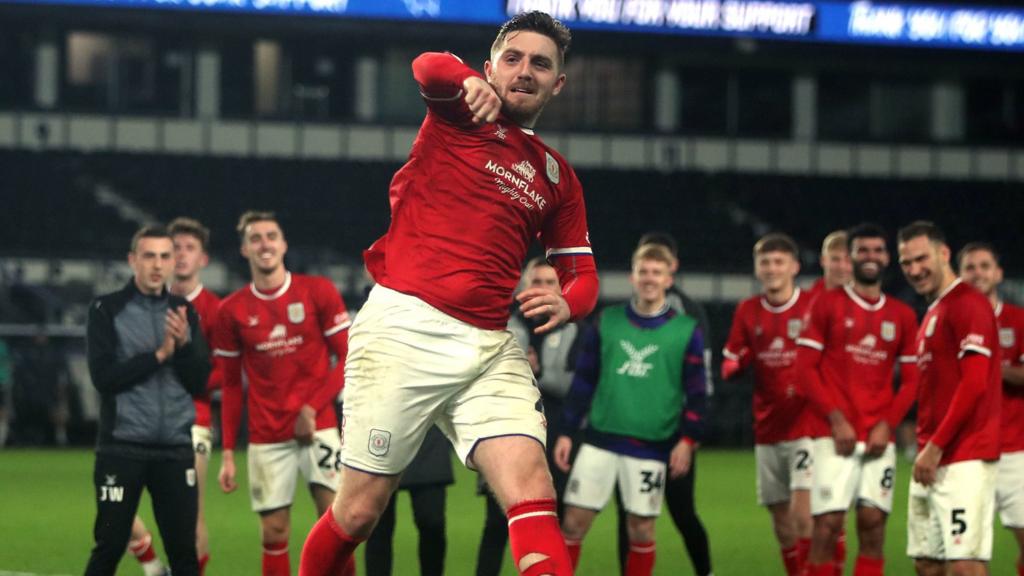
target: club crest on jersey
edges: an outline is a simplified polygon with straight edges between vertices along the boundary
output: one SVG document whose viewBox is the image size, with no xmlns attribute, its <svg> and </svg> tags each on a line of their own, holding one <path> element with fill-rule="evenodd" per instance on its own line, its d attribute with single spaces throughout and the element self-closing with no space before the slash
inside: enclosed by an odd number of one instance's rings
<svg viewBox="0 0 1024 576">
<path fill-rule="evenodd" d="M 894 322 L 888 321 L 882 321 L 880 329 L 880 336 L 884 341 L 891 342 L 895 339 L 896 335 L 896 330 Z"/>
<path fill-rule="evenodd" d="M 559 184 L 560 178 L 559 165 L 553 156 L 549 153 L 545 151 L 546 159 L 546 173 L 549 180 L 552 184 Z"/>
<path fill-rule="evenodd" d="M 390 446 L 391 433 L 387 431 L 378 429 L 371 429 L 370 431 L 368 445 L 368 450 L 372 455 L 380 457 L 385 455 L 388 453 Z"/>
<path fill-rule="evenodd" d="M 1000 346 L 1004 348 L 1009 348 L 1014 346 L 1016 341 L 1014 330 L 1011 328 L 1001 328 L 999 331 L 999 336 Z"/>
<path fill-rule="evenodd" d="M 794 318 L 787 321 L 787 336 L 791 339 L 796 339 L 800 334 L 802 327 L 802 320 Z"/>
<path fill-rule="evenodd" d="M 296 324 L 301 323 L 305 320 L 305 310 L 302 302 L 296 302 L 288 305 L 287 310 L 288 317 L 291 322 Z"/>
<path fill-rule="evenodd" d="M 925 328 L 925 337 L 929 338 L 933 336 L 934 334 L 937 322 L 937 316 L 932 316 L 929 320 Z"/>
</svg>

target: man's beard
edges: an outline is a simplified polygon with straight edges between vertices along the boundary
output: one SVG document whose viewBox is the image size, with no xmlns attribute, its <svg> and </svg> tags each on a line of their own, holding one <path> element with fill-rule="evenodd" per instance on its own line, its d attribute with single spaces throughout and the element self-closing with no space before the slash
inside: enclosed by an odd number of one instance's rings
<svg viewBox="0 0 1024 576">
<path fill-rule="evenodd" d="M 880 284 L 884 275 L 886 268 L 879 265 L 879 270 L 876 276 L 872 278 L 865 275 L 860 266 L 854 265 L 853 268 L 853 276 L 856 281 L 861 284 L 872 285 Z"/>
</svg>

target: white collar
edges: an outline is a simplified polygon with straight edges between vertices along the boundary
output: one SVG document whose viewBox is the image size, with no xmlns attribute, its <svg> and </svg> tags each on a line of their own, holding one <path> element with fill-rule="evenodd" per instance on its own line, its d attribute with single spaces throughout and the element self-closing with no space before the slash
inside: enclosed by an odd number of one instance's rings
<svg viewBox="0 0 1024 576">
<path fill-rule="evenodd" d="M 776 314 L 785 312 L 794 306 L 800 297 L 801 291 L 800 287 L 795 287 L 791 298 L 783 304 L 779 306 L 775 306 L 770 303 L 765 296 L 761 296 L 761 305 L 768 311 Z"/>
<path fill-rule="evenodd" d="M 202 283 L 199 283 L 195 289 L 191 292 L 189 294 L 185 295 L 185 299 L 189 302 L 194 301 L 199 295 L 202 291 L 204 287 Z"/>
<path fill-rule="evenodd" d="M 875 304 L 869 303 L 854 290 L 852 284 L 846 284 L 843 287 L 849 297 L 859 306 L 865 310 L 872 312 L 880 310 L 886 304 L 886 295 L 882 292 L 879 299 Z"/>
<path fill-rule="evenodd" d="M 262 300 L 269 301 L 274 300 L 285 294 L 290 287 L 292 277 L 290 272 L 286 272 L 285 280 L 281 287 L 272 294 L 268 295 L 263 293 L 258 290 L 254 282 L 250 283 L 251 292 L 258 298 Z"/>
<path fill-rule="evenodd" d="M 947 288 L 941 292 L 934 302 L 931 303 L 928 308 L 930 310 L 936 306 L 944 297 L 962 282 L 962 280 L 960 277 L 956 277 L 954 281 Z"/>
</svg>

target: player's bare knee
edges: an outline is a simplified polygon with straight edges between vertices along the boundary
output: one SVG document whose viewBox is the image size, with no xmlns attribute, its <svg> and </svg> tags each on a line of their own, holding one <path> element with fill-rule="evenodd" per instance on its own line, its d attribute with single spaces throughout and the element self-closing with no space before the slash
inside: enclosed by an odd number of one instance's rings
<svg viewBox="0 0 1024 576">
<path fill-rule="evenodd" d="M 263 545 L 270 544 L 274 544 L 288 541 L 290 536 L 290 527 L 287 521 L 283 522 L 278 522 L 263 522 L 261 528 L 261 537 Z"/>
<path fill-rule="evenodd" d="M 629 515 L 627 519 L 627 530 L 630 542 L 650 542 L 654 540 L 655 532 L 655 518 L 651 517 L 645 517 L 633 515 Z"/>
<path fill-rule="evenodd" d="M 955 561 L 951 563 L 949 571 L 950 576 L 985 576 L 986 572 L 983 562 L 978 561 Z"/>
<path fill-rule="evenodd" d="M 915 559 L 915 569 L 917 576 L 944 576 L 945 572 L 945 564 L 939 561 L 928 559 Z"/>
<path fill-rule="evenodd" d="M 588 531 L 591 523 L 592 515 L 578 508 L 567 506 L 561 524 L 561 530 L 565 538 L 569 540 L 578 541 L 583 539 Z"/>
<path fill-rule="evenodd" d="M 362 499 L 351 503 L 343 508 L 334 507 L 335 520 L 346 533 L 356 538 L 368 538 L 378 520 L 382 510 L 366 499 Z"/>
</svg>

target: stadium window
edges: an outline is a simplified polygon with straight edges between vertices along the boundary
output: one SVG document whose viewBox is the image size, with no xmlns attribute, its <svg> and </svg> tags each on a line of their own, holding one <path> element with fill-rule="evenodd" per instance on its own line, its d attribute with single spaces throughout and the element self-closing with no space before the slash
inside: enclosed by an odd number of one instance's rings
<svg viewBox="0 0 1024 576">
<path fill-rule="evenodd" d="M 868 78 L 844 74 L 840 75 L 822 75 L 818 81 L 817 114 L 818 132 L 820 140 L 869 140 L 871 136 L 870 124 L 871 96 L 870 82 Z"/>
<path fill-rule="evenodd" d="M 340 56 L 348 51 L 327 46 L 317 45 L 306 42 L 298 42 L 290 45 L 291 72 L 290 76 L 289 105 L 291 116 L 307 120 L 322 121 L 352 117 L 353 101 L 353 61 L 349 58 Z"/>
<path fill-rule="evenodd" d="M 218 46 L 221 60 L 219 80 L 220 84 L 220 114 L 225 117 L 234 118 L 251 116 L 254 111 L 254 47 L 251 40 L 225 40 Z"/>
<path fill-rule="evenodd" d="M 1024 81 L 1013 79 L 978 78 L 969 80 L 965 84 L 966 134 L 969 141 L 982 143 L 999 143 L 1020 142 L 1024 135 Z"/>
<path fill-rule="evenodd" d="M 418 124 L 423 120 L 426 108 L 418 87 L 411 74 L 411 63 L 422 50 L 402 48 L 394 48 L 379 56 L 379 67 L 376 85 L 379 107 L 376 112 L 381 120 L 391 123 Z M 482 64 L 487 57 L 481 54 L 460 53 L 459 56 L 471 67 L 482 72 Z M 369 81 L 368 77 L 363 81 Z"/>
<path fill-rule="evenodd" d="M 566 63 L 566 74 L 569 79 L 560 95 L 552 99 L 540 120 L 540 125 L 547 129 L 570 129 L 636 131 L 645 128 L 646 116 L 645 105 L 648 82 L 644 60 L 636 58 L 599 56 L 579 54 L 569 57 Z"/>
<path fill-rule="evenodd" d="M 876 80 L 871 87 L 871 135 L 873 139 L 885 141 L 912 142 L 928 141 L 931 137 L 931 86 L 929 82 L 909 80 Z"/>
<path fill-rule="evenodd" d="M 0 84 L 0 108 L 8 109 L 29 107 L 32 103 L 33 85 L 33 75 L 32 64 L 34 60 L 33 50 L 34 46 L 34 39 L 31 33 L 10 29 L 0 29 L 0 76 L 3 80 Z"/>
<path fill-rule="evenodd" d="M 731 81 L 729 71 L 699 68 L 680 69 L 680 130 L 686 134 L 712 136 L 726 136 L 734 132 L 735 118 L 730 118 L 731 111 L 735 112 L 735 106 L 731 104 L 733 90 L 730 86 Z"/>
<path fill-rule="evenodd" d="M 736 74 L 736 136 L 747 137 L 790 137 L 792 130 L 792 78 L 788 73 L 752 72 L 741 72 Z"/>
<path fill-rule="evenodd" d="M 96 111 L 114 112 L 187 113 L 191 110 L 190 77 L 192 73 L 190 53 L 174 41 L 162 43 L 155 39 L 85 31 L 72 31 L 66 35 L 63 101 L 69 108 Z"/>
</svg>

